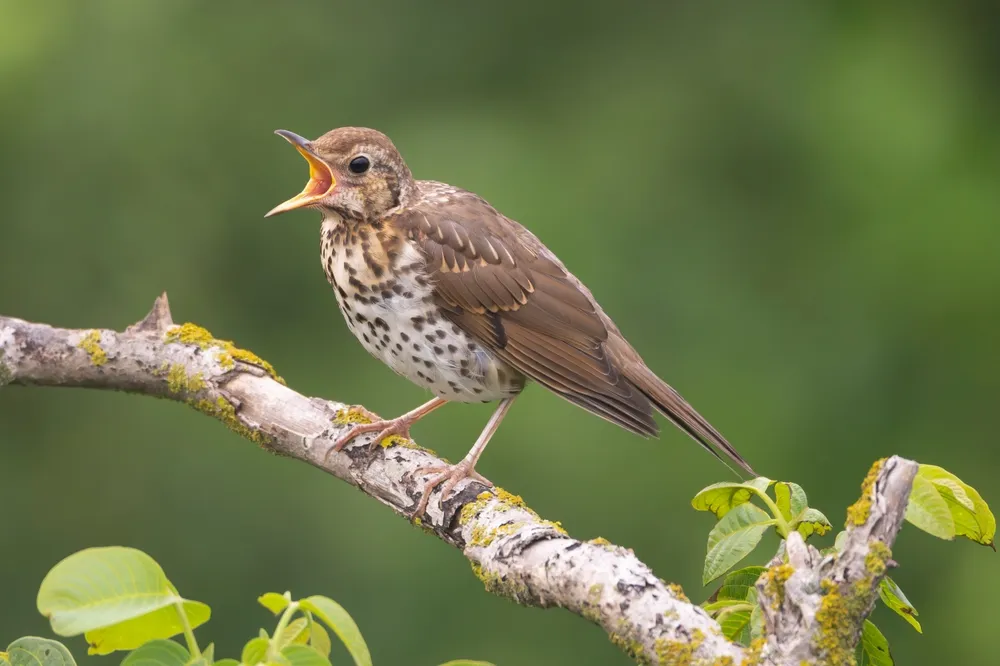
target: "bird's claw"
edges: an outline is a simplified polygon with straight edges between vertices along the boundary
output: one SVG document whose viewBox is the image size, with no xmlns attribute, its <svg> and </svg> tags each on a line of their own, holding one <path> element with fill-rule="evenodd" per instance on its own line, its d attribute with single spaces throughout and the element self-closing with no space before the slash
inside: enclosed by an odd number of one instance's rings
<svg viewBox="0 0 1000 666">
<path fill-rule="evenodd" d="M 441 490 L 441 502 L 447 500 L 458 483 L 467 478 L 477 481 L 491 488 L 495 485 L 475 470 L 473 461 L 464 460 L 456 464 L 434 465 L 420 468 L 415 471 L 414 475 L 435 475 L 425 483 L 420 501 L 413 513 L 412 519 L 421 518 L 425 512 L 434 489 L 443 483 L 444 485 Z"/>
<path fill-rule="evenodd" d="M 390 420 L 384 420 L 360 407 L 357 411 L 372 420 L 368 423 L 359 423 L 355 424 L 329 448 L 324 457 L 325 461 L 331 453 L 341 451 L 347 444 L 360 435 L 372 432 L 378 433 L 368 445 L 372 449 L 388 437 L 395 435 L 410 439 L 410 427 L 413 421 L 402 417 Z"/>
</svg>

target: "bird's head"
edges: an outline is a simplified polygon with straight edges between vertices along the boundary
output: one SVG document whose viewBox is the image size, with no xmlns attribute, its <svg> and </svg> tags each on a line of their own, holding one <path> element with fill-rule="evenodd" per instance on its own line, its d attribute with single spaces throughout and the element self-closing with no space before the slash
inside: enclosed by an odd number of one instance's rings
<svg viewBox="0 0 1000 666">
<path fill-rule="evenodd" d="M 309 180 L 302 192 L 269 211 L 265 217 L 301 208 L 317 208 L 326 217 L 338 217 L 344 220 L 367 221 L 379 219 L 389 211 L 405 203 L 413 188 L 413 177 L 392 141 L 379 131 L 365 128 L 345 127 L 331 130 L 313 142 L 287 130 L 279 130 L 275 133 L 287 139 L 306 160 L 309 166 Z"/>
</svg>

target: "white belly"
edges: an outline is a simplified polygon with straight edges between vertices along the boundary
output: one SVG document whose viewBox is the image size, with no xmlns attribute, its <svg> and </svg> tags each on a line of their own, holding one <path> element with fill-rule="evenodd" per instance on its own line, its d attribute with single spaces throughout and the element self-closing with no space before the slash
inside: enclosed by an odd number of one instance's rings
<svg viewBox="0 0 1000 666">
<path fill-rule="evenodd" d="M 463 402 L 494 401 L 516 394 L 523 386 L 523 378 L 441 315 L 431 297 L 432 287 L 418 283 L 415 273 L 375 276 L 364 261 L 360 249 L 347 254 L 343 248 L 337 248 L 330 262 L 324 257 L 327 276 L 334 288 L 341 311 L 350 329 L 368 351 L 403 377 L 445 399 Z M 396 261 L 396 267 L 404 267 L 421 261 L 417 250 L 407 243 Z"/>
</svg>

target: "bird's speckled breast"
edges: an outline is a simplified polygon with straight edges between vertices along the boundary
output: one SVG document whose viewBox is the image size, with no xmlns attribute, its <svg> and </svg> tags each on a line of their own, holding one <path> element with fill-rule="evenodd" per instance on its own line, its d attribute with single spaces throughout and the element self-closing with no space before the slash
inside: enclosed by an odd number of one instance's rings
<svg viewBox="0 0 1000 666">
<path fill-rule="evenodd" d="M 444 399 L 465 402 L 493 401 L 516 394 L 523 388 L 524 376 L 500 360 L 445 318 L 435 304 L 430 283 L 426 277 L 423 258 L 411 242 L 388 229 L 376 229 L 364 224 L 349 226 L 338 219 L 326 219 L 321 228 L 321 258 L 326 277 L 333 287 L 342 313 L 350 329 L 368 351 L 400 375 Z"/>
</svg>

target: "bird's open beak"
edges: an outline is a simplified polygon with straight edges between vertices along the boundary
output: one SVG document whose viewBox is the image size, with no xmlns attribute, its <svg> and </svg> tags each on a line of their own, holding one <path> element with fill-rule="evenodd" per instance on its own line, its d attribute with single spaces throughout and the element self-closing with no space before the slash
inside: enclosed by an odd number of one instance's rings
<svg viewBox="0 0 1000 666">
<path fill-rule="evenodd" d="M 336 181 L 329 167 L 311 151 L 310 143 L 307 139 L 287 130 L 277 130 L 275 134 L 287 139 L 308 162 L 310 179 L 301 193 L 280 204 L 267 213 L 264 217 L 269 217 L 282 213 L 311 205 L 321 199 L 335 187 Z"/>
</svg>

